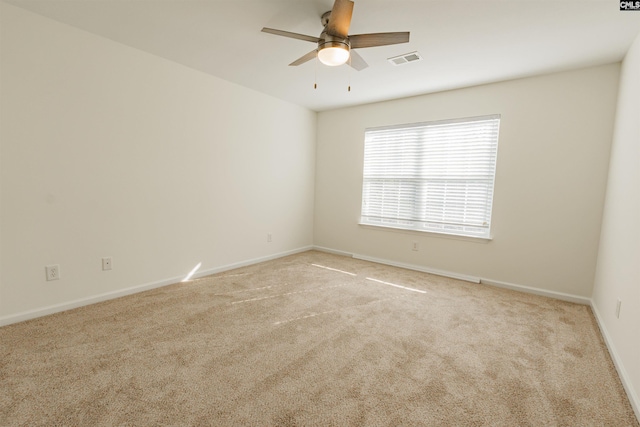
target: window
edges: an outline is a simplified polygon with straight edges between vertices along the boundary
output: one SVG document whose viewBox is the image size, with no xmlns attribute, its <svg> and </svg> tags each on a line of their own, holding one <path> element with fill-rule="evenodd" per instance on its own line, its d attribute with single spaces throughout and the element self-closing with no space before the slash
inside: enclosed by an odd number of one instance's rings
<svg viewBox="0 0 640 427">
<path fill-rule="evenodd" d="M 365 144 L 361 224 L 484 238 L 490 238 L 490 228 L 500 115 L 487 116 L 371 129 L 365 130 Z"/>
</svg>

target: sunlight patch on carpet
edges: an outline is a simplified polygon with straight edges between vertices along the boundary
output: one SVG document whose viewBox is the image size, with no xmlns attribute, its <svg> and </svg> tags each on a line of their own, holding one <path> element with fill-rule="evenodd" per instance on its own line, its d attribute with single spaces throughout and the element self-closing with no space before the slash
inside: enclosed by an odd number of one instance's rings
<svg viewBox="0 0 640 427">
<path fill-rule="evenodd" d="M 247 275 L 247 273 L 235 273 L 233 274 L 223 274 L 208 276 L 204 277 L 204 279 L 211 280 L 224 279 L 232 277 L 243 276 Z"/>
<path fill-rule="evenodd" d="M 341 270 L 329 267 L 316 264 L 311 264 L 311 265 L 316 267 L 325 269 L 329 270 L 346 274 L 352 276 L 357 276 L 357 274 Z"/>
<path fill-rule="evenodd" d="M 282 297 L 290 295 L 305 293 L 313 292 L 321 290 L 331 289 L 345 286 L 345 284 L 338 285 L 325 287 L 321 287 L 305 290 L 286 293 L 255 298 L 247 299 L 239 301 L 234 301 L 230 303 L 232 305 L 237 304 L 257 301 L 275 298 Z"/>
<path fill-rule="evenodd" d="M 426 291 L 408 287 L 387 282 L 367 277 L 366 280 L 372 281 L 394 287 L 399 288 L 406 290 L 425 294 L 427 293 Z"/>
<path fill-rule="evenodd" d="M 296 321 L 302 320 L 315 317 L 322 315 L 333 313 L 340 310 L 328 310 L 330 311 L 326 311 L 317 313 L 313 313 L 308 315 L 290 319 L 274 322 L 274 325 L 279 325 L 291 322 Z"/>
<path fill-rule="evenodd" d="M 231 291 L 225 292 L 226 293 L 215 294 L 215 296 L 226 296 L 239 293 L 243 293 L 247 292 L 258 291 L 275 288 L 275 287 L 288 286 L 290 285 L 287 283 L 283 283 L 281 284 L 273 285 L 255 288 L 249 288 Z"/>
<path fill-rule="evenodd" d="M 358 304 L 342 307 L 338 309 L 325 311 L 316 313 L 312 313 L 308 315 L 293 318 L 280 321 L 274 322 L 274 326 L 316 317 L 322 315 L 334 313 L 344 311 L 349 309 L 363 307 L 386 301 L 401 299 L 405 297 L 396 296 L 394 297 L 385 298 L 373 300 L 362 304 Z"/>
</svg>

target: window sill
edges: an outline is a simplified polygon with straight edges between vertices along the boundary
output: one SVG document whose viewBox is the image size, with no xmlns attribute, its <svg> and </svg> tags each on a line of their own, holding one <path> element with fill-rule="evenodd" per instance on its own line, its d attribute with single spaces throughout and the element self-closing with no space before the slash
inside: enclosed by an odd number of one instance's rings
<svg viewBox="0 0 640 427">
<path fill-rule="evenodd" d="M 415 230 L 397 227 L 367 224 L 363 223 L 358 223 L 358 225 L 364 228 L 369 228 L 379 230 L 387 230 L 396 232 L 400 232 L 408 234 L 414 234 L 418 233 L 422 234 L 426 234 L 433 237 L 457 240 L 467 241 L 475 243 L 489 243 L 494 239 L 491 237 L 476 237 L 447 233 L 443 233 L 424 230 Z"/>
</svg>

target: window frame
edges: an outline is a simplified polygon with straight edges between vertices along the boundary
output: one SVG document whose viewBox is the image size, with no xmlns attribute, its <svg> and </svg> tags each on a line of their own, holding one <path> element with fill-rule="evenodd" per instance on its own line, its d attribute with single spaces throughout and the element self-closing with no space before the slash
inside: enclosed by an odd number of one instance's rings
<svg viewBox="0 0 640 427">
<path fill-rule="evenodd" d="M 362 226 L 411 232 L 416 231 L 474 241 L 490 241 L 492 237 L 492 222 L 501 114 L 486 115 L 370 128 L 364 130 L 364 143 L 360 224 Z M 406 164 L 410 160 L 417 165 L 406 177 L 373 176 L 369 169 L 381 169 L 376 164 L 382 157 L 378 154 L 371 154 L 367 151 L 380 149 L 396 151 L 389 162 L 389 168 L 398 172 L 398 163 Z M 384 204 L 385 188 L 376 192 L 371 188 L 375 180 L 383 186 L 388 182 L 399 187 L 386 192 L 397 199 L 397 210 L 406 214 L 408 209 L 413 217 L 404 217 L 399 213 L 394 217 L 385 217 L 385 209 L 394 209 L 394 202 L 380 208 L 378 217 L 372 214 L 372 209 L 367 204 Z M 392 135 L 394 131 L 398 132 L 395 138 L 401 141 L 407 133 L 421 132 L 423 136 L 413 137 L 419 144 L 413 158 L 405 156 L 404 160 L 400 160 L 403 145 L 393 148 L 392 143 L 399 142 L 383 135 Z M 477 208 L 479 203 L 484 208 L 481 212 L 482 224 L 465 219 L 455 223 L 451 222 L 452 214 L 467 216 L 466 212 Z M 439 198 L 445 201 L 447 192 L 466 195 L 462 209 L 450 208 L 462 199 L 452 197 L 453 201 L 432 202 Z M 428 212 L 435 205 L 442 206 L 442 221 L 435 221 Z M 464 154 L 445 155 L 439 163 L 427 156 L 438 157 L 448 151 L 462 148 Z M 438 129 L 445 130 L 445 136 L 441 139 L 427 136 L 430 130 L 437 133 Z M 476 134 L 463 134 L 467 127 L 476 128 Z M 476 169 L 470 164 L 479 159 L 483 166 Z M 458 170 L 457 178 L 441 170 Z M 441 189 L 428 191 L 429 185 L 436 187 L 439 180 Z M 427 162 L 436 172 L 425 172 Z M 446 134 L 447 127 L 452 131 L 457 140 Z M 372 141 L 376 136 L 387 142 Z M 380 200 L 370 197 L 370 194 L 377 194 Z M 434 146 L 436 151 L 425 155 Z M 474 196 L 474 201 L 468 202 L 470 196 Z M 413 189 L 401 188 L 412 185 Z M 460 174 L 460 170 L 471 171 Z M 468 178 L 460 178 L 468 173 Z M 467 166 L 462 167 L 457 162 Z M 439 178 L 433 178 L 439 173 Z M 413 194 L 408 196 L 400 194 Z"/>
</svg>

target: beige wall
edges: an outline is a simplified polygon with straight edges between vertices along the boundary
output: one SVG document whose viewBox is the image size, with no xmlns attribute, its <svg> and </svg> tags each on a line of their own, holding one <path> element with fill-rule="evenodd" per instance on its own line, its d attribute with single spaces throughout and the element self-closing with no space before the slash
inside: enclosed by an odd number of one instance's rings
<svg viewBox="0 0 640 427">
<path fill-rule="evenodd" d="M 315 245 L 399 263 L 463 274 L 587 298 L 591 297 L 616 100 L 619 64 L 500 83 L 350 108 L 319 113 L 316 162 Z M 419 232 L 402 232 L 358 225 L 361 197 L 364 129 L 370 127 L 483 115 L 502 114 L 498 153 L 492 228 L 493 240 L 487 243 L 440 237 Z M 413 240 L 420 244 L 419 252 L 410 250 Z"/>
<path fill-rule="evenodd" d="M 630 49 L 622 65 L 619 96 L 602 228 L 593 296 L 594 306 L 615 359 L 636 411 L 636 415 L 640 418 L 640 34 Z M 621 302 L 620 316 L 616 318 L 616 305 L 619 298 Z"/>
<path fill-rule="evenodd" d="M 18 314 L 34 313 L 134 287 L 184 277 L 199 261 L 204 271 L 312 246 L 316 113 L 19 9 L 2 3 L 1 81 L 0 212 L 1 252 L 0 321 L 8 322 Z M 61 280 L 46 283 L 44 266 L 50 264 L 60 264 Z M 101 257 L 113 256 L 113 271 L 101 272 Z M 273 233 L 273 243 L 267 243 L 267 233 Z"/>
</svg>

